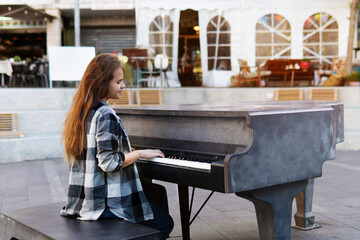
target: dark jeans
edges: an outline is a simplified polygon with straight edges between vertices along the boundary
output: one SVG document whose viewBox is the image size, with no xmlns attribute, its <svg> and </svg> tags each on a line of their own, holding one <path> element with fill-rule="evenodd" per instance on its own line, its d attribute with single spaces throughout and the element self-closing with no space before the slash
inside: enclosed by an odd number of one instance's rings
<svg viewBox="0 0 360 240">
<path fill-rule="evenodd" d="M 172 217 L 162 208 L 150 201 L 149 201 L 154 215 L 154 219 L 138 223 L 161 231 L 161 238 L 165 240 L 165 239 L 169 237 L 169 235 L 173 229 L 174 225 L 174 223 Z M 117 216 L 112 213 L 107 207 L 100 217 L 101 218 L 117 218 Z"/>
</svg>

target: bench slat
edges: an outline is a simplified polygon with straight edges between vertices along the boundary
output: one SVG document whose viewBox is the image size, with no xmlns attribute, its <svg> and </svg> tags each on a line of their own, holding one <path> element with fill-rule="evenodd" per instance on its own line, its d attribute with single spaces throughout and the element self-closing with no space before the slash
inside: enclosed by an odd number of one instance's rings
<svg viewBox="0 0 360 240">
<path fill-rule="evenodd" d="M 321 88 L 319 89 L 309 89 L 307 93 L 307 100 L 321 100 L 338 101 L 339 99 L 339 89 L 333 89 Z"/>
<path fill-rule="evenodd" d="M 18 130 L 18 125 L 17 114 L 15 113 L 0 113 L 0 138 L 19 137 L 24 137 L 25 135 L 23 132 L 19 131 Z"/>
<path fill-rule="evenodd" d="M 124 90 L 123 89 L 122 94 L 120 99 L 110 99 L 109 98 L 108 103 L 111 107 L 116 108 L 127 107 L 138 106 L 138 104 L 135 104 L 133 100 L 133 92 L 130 90 Z"/>
<path fill-rule="evenodd" d="M 137 103 L 140 105 L 155 105 L 164 104 L 163 97 L 163 91 L 160 89 L 137 89 L 136 91 L 136 95 Z"/>
<path fill-rule="evenodd" d="M 304 93 L 303 89 L 276 89 L 274 92 L 274 100 L 280 101 L 297 100 L 304 100 Z"/>
</svg>

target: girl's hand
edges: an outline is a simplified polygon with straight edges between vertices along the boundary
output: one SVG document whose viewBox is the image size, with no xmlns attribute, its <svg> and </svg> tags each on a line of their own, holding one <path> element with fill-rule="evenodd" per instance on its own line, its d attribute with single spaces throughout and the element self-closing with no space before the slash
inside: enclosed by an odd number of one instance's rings
<svg viewBox="0 0 360 240">
<path fill-rule="evenodd" d="M 156 149 L 148 149 L 144 150 L 139 150 L 139 158 L 150 159 L 148 158 L 160 157 L 164 158 L 165 157 L 164 152 L 163 154 L 160 150 Z"/>
</svg>

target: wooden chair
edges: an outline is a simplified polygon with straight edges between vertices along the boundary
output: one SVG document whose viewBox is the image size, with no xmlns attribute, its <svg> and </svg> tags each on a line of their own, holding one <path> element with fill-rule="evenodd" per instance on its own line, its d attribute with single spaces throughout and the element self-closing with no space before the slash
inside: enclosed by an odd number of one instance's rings
<svg viewBox="0 0 360 240">
<path fill-rule="evenodd" d="M 137 104 L 134 104 L 133 99 L 133 92 L 130 90 L 122 90 L 122 94 L 120 99 L 109 99 L 108 102 L 109 105 L 114 108 L 128 107 L 137 106 Z"/>
<path fill-rule="evenodd" d="M 320 69 L 317 72 L 319 79 L 318 87 L 323 85 L 325 81 L 322 81 L 323 76 L 324 77 L 329 78 L 331 74 L 336 74 L 340 69 L 345 68 L 345 58 L 334 57 L 330 66 L 326 65 L 325 66 L 321 64 L 319 65 Z M 330 69 L 327 69 L 328 68 Z"/>
<path fill-rule="evenodd" d="M 238 59 L 239 65 L 239 69 L 240 67 L 238 78 L 238 82 L 237 86 L 239 87 L 241 86 L 247 82 L 256 82 L 256 86 L 259 87 L 261 87 L 261 80 L 262 78 L 270 75 L 272 73 L 269 71 L 261 71 L 261 69 L 257 66 L 254 67 L 257 68 L 257 72 L 256 73 L 252 73 L 250 69 L 253 67 L 248 66 L 248 64 L 246 60 Z"/>
<path fill-rule="evenodd" d="M 279 101 L 289 101 L 300 100 L 304 100 L 304 93 L 303 89 L 276 89 L 274 92 L 274 100 Z"/>
<path fill-rule="evenodd" d="M 23 132 L 19 131 L 18 130 L 18 125 L 17 114 L 15 113 L 0 113 L 0 138 L 10 138 L 21 137 L 25 137 L 25 135 Z"/>
<path fill-rule="evenodd" d="M 307 100 L 322 100 L 335 101 L 339 101 L 339 89 L 333 88 L 317 88 L 315 89 L 308 89 L 307 94 Z"/>
<path fill-rule="evenodd" d="M 163 90 L 161 89 L 137 89 L 136 92 L 136 96 L 137 104 L 140 105 L 155 105 L 164 104 L 163 97 Z"/>
</svg>

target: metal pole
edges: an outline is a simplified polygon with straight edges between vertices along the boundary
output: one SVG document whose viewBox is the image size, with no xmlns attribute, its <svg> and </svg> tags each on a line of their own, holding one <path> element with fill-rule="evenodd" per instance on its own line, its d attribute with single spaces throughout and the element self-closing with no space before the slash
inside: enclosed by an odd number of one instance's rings
<svg viewBox="0 0 360 240">
<path fill-rule="evenodd" d="M 75 0 L 74 15 L 74 23 L 75 41 L 75 46 L 79 47 L 80 45 L 80 13 L 79 0 Z"/>
</svg>

